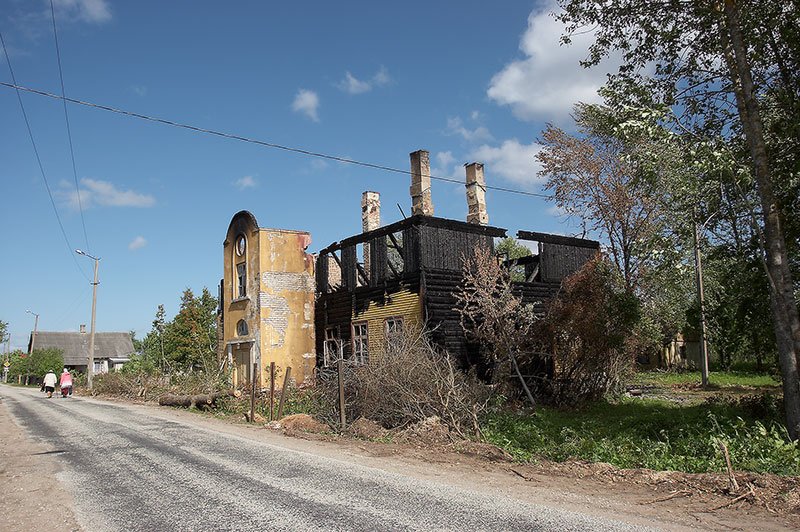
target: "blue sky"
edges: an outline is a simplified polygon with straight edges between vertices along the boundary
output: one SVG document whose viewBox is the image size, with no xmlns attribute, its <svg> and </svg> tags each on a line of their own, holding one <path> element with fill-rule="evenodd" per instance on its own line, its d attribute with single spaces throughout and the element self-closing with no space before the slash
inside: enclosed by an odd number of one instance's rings
<svg viewBox="0 0 800 532">
<path fill-rule="evenodd" d="M 561 28 L 550 15 L 551 2 L 237 2 L 115 2 L 104 0 L 56 0 L 55 7 L 66 96 L 271 142 L 406 169 L 409 151 L 430 150 L 434 174 L 462 179 L 464 162 L 484 162 L 488 184 L 541 192 L 536 164 L 537 138 L 548 120 L 569 128 L 569 110 L 576 101 L 594 101 L 605 72 L 579 68 L 590 35 L 577 39 L 570 48 L 558 47 Z M 149 330 L 157 305 L 163 302 L 170 316 L 176 313 L 183 288 L 214 290 L 222 273 L 222 242 L 231 216 L 244 208 L 254 213 L 261 226 L 311 231 L 311 253 L 360 230 L 360 195 L 363 190 L 380 191 L 384 224 L 401 218 L 396 202 L 410 212 L 407 176 L 336 163 L 182 130 L 70 104 L 68 108 L 88 243 L 84 237 L 61 102 L 25 93 L 22 97 L 69 244 L 101 257 L 97 330 L 136 330 L 140 337 Z M 74 330 L 91 319 L 91 260 L 69 253 L 41 177 L 14 90 L 0 86 L 0 190 L 2 202 L 0 319 L 10 323 L 13 347 L 24 347 L 34 319 L 25 309 L 40 313 L 40 330 Z M 49 0 L 0 0 L 0 25 L 19 84 L 60 94 Z M 542 199 L 490 191 L 487 198 L 491 226 L 568 234 L 576 232 Z M 434 181 L 432 191 L 436 215 L 464 220 L 467 212 L 463 186 Z M 0 81 L 12 81 L 2 57 Z"/>
</svg>

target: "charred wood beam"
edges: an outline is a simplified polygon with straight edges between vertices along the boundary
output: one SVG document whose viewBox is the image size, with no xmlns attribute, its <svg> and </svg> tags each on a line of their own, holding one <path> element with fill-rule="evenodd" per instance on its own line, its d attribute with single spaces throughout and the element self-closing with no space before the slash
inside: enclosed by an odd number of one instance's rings
<svg viewBox="0 0 800 532">
<path fill-rule="evenodd" d="M 356 263 L 356 265 L 357 271 L 362 280 L 364 286 L 365 285 L 369 285 L 369 279 L 366 273 L 366 272 L 360 263 Z"/>
<path fill-rule="evenodd" d="M 579 238 L 535 232 L 525 231 L 521 230 L 517 232 L 517 239 L 535 241 L 542 243 L 547 243 L 595 249 L 599 249 L 600 245 L 599 242 L 591 240 Z"/>
<path fill-rule="evenodd" d="M 395 278 L 399 278 L 401 275 L 392 264 L 390 260 L 385 261 L 392 272 Z"/>
<path fill-rule="evenodd" d="M 391 247 L 392 247 L 397 251 L 401 258 L 405 259 L 403 252 L 402 246 L 400 246 L 393 233 L 390 233 L 387 235 L 391 241 L 392 245 Z"/>
</svg>

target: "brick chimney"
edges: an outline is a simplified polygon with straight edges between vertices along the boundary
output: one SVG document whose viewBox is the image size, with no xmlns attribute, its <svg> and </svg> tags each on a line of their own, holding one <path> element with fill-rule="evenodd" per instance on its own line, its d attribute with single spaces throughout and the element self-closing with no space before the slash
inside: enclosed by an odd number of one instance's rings
<svg viewBox="0 0 800 532">
<path fill-rule="evenodd" d="M 361 204 L 362 216 L 362 228 L 363 232 L 371 231 L 380 227 L 380 193 L 371 191 L 364 191 L 362 194 Z M 370 246 L 369 243 L 364 243 L 363 247 L 364 255 L 364 269 L 369 277 L 371 274 L 370 268 L 371 264 Z"/>
<path fill-rule="evenodd" d="M 364 191 L 362 194 L 361 204 L 362 214 L 362 226 L 363 232 L 367 232 L 376 229 L 380 227 L 380 195 L 378 192 L 368 191 Z"/>
<path fill-rule="evenodd" d="M 482 163 L 474 162 L 466 165 L 466 194 L 468 209 L 467 222 L 472 224 L 487 225 L 489 221 L 485 200 L 486 188 L 484 173 L 484 166 Z"/>
<path fill-rule="evenodd" d="M 419 215 L 434 216 L 434 209 L 431 197 L 431 188 L 429 152 L 424 150 L 418 150 L 410 154 L 411 168 L 411 183 L 410 192 L 412 199 L 412 215 Z"/>
</svg>

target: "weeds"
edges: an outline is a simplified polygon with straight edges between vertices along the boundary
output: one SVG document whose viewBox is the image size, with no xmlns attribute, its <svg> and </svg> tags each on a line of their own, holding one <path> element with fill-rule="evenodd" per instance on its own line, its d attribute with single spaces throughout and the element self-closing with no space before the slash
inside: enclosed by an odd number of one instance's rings
<svg viewBox="0 0 800 532">
<path fill-rule="evenodd" d="M 660 400 L 625 400 L 615 403 L 599 402 L 579 411 L 567 411 L 543 407 L 533 417 L 505 412 L 492 414 L 484 420 L 483 431 L 487 440 L 503 448 L 516 458 L 525 461 L 538 457 L 558 461 L 576 459 L 609 463 L 622 468 L 647 468 L 657 470 L 672 470 L 693 473 L 716 471 L 724 471 L 724 461 L 719 452 L 717 442 L 721 440 L 729 447 L 734 469 L 785 475 L 800 475 L 800 449 L 796 443 L 792 443 L 778 417 L 754 418 L 746 407 L 727 402 L 709 403 L 687 407 Z"/>
</svg>

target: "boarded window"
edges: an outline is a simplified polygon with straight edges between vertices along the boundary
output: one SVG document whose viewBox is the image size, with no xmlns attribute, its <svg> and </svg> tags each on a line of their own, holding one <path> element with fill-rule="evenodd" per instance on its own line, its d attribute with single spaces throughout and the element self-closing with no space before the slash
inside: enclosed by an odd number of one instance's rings
<svg viewBox="0 0 800 532">
<path fill-rule="evenodd" d="M 352 341 L 353 351 L 353 358 L 355 363 L 360 365 L 368 363 L 369 354 L 368 351 L 368 329 L 367 322 L 357 322 L 352 325 L 353 329 Z"/>
</svg>

